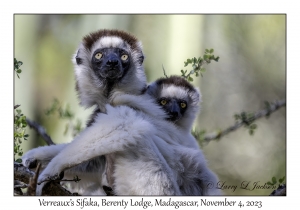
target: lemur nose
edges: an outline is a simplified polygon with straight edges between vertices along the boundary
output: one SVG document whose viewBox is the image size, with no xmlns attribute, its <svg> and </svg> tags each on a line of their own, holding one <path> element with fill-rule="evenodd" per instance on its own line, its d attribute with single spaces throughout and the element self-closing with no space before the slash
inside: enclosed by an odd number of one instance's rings
<svg viewBox="0 0 300 210">
<path fill-rule="evenodd" d="M 111 58 L 113 59 L 109 59 L 107 62 L 107 65 L 111 67 L 114 67 L 118 65 L 118 60 L 114 58 Z"/>
<path fill-rule="evenodd" d="M 178 111 L 174 110 L 175 111 L 171 111 L 170 114 L 175 117 L 178 117 L 179 113 Z"/>
</svg>

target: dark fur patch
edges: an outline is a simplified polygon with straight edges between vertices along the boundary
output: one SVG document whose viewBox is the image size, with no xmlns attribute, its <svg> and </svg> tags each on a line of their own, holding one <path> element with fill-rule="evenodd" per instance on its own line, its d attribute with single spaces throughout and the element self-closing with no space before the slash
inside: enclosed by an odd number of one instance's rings
<svg viewBox="0 0 300 210">
<path fill-rule="evenodd" d="M 169 85 L 168 84 L 177 86 L 185 88 L 189 90 L 190 91 L 195 91 L 195 89 L 187 80 L 180 76 L 176 76 L 174 75 L 172 76 L 171 76 L 167 78 L 161 78 L 156 81 L 157 84 L 160 85 L 165 84 Z"/>
<path fill-rule="evenodd" d="M 109 30 L 105 29 L 103 30 L 99 30 L 95 32 L 93 32 L 87 35 L 83 38 L 83 43 L 86 48 L 90 50 L 93 44 L 102 37 L 109 36 L 114 36 L 119 37 L 130 45 L 132 49 L 136 49 L 138 40 L 136 37 L 124 31 L 116 30 Z"/>
<path fill-rule="evenodd" d="M 97 115 L 97 114 L 101 112 L 99 108 L 97 107 L 90 116 L 86 124 L 87 127 L 89 127 L 95 122 L 95 118 Z"/>
<path fill-rule="evenodd" d="M 103 185 L 103 189 L 105 192 L 107 196 L 114 196 L 115 195 L 112 189 L 113 188 L 111 188 L 107 186 Z"/>
</svg>

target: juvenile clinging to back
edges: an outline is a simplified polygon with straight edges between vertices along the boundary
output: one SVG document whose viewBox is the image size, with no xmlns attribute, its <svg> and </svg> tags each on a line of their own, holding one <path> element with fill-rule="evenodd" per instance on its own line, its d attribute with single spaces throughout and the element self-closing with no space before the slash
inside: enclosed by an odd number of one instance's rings
<svg viewBox="0 0 300 210">
<path fill-rule="evenodd" d="M 182 77 L 178 76 L 170 76 L 172 77 L 158 79 L 150 84 L 144 94 L 139 96 L 126 95 L 120 95 L 114 98 L 113 103 L 115 105 L 126 105 L 142 111 L 155 118 L 158 120 L 162 120 L 169 124 L 176 124 L 176 135 L 184 134 L 184 138 L 180 138 L 179 144 L 173 146 L 177 159 L 172 159 L 167 163 L 171 164 L 176 161 L 182 165 L 184 169 L 182 170 L 178 167 L 172 169 L 177 172 L 177 183 L 180 188 L 181 195 L 220 195 L 221 191 L 216 188 L 218 182 L 218 178 L 214 172 L 210 170 L 206 162 L 206 160 L 196 140 L 191 133 L 191 129 L 199 110 L 199 106 L 201 99 L 201 95 L 199 90 L 191 85 L 189 82 Z M 162 115 L 157 108 L 157 105 L 164 111 L 166 115 Z M 166 128 L 165 133 L 169 136 L 172 131 L 168 131 Z M 168 147 L 173 148 L 170 144 Z"/>
</svg>

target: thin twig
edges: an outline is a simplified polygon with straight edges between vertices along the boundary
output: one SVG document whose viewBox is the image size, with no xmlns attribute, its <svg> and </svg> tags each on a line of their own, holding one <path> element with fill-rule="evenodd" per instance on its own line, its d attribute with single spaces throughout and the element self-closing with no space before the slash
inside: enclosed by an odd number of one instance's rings
<svg viewBox="0 0 300 210">
<path fill-rule="evenodd" d="M 287 100 L 283 99 L 282 100 L 274 102 L 273 104 L 270 104 L 270 107 L 259 111 L 255 113 L 255 115 L 251 118 L 247 120 L 253 122 L 253 121 L 265 116 L 268 116 L 273 112 L 286 105 L 286 101 Z M 238 122 L 234 125 L 222 131 L 216 132 L 210 133 L 212 134 L 208 134 L 204 137 L 204 141 L 207 142 L 208 142 L 212 140 L 219 139 L 225 135 L 231 132 L 236 130 L 245 124 L 245 122 L 241 121 L 239 122 Z"/>
<path fill-rule="evenodd" d="M 30 120 L 26 118 L 26 120 L 29 126 L 35 130 L 36 130 L 37 133 L 46 141 L 47 145 L 53 145 L 55 144 L 52 140 L 50 136 L 47 134 L 45 129 L 40 125 L 36 122 Z"/>
<path fill-rule="evenodd" d="M 192 68 L 194 69 L 190 70 L 190 72 L 185 76 L 183 77 L 186 79 L 188 79 L 190 76 L 191 75 L 195 73 L 196 71 L 200 70 L 203 65 L 208 64 L 208 62 L 204 60 L 203 61 L 194 67 Z"/>
<path fill-rule="evenodd" d="M 19 185 L 14 185 L 14 189 L 19 188 L 27 188 L 29 186 L 26 184 L 21 184 Z"/>
<path fill-rule="evenodd" d="M 27 195 L 31 196 L 35 196 L 36 195 L 36 191 L 37 183 L 38 178 L 41 165 L 41 163 L 38 163 L 37 167 L 36 168 L 35 175 L 29 179 L 29 182 L 27 190 Z"/>
<path fill-rule="evenodd" d="M 162 63 L 163 72 L 165 77 L 168 78 L 168 76 L 167 75 L 164 67 Z"/>
<path fill-rule="evenodd" d="M 20 188 L 18 189 L 22 188 L 26 188 L 28 185 L 27 184 L 17 180 L 14 180 L 14 189 Z"/>
<path fill-rule="evenodd" d="M 63 181 L 64 182 L 73 182 L 71 181 L 75 182 L 79 182 L 81 179 L 59 179 L 58 176 L 54 176 L 52 177 L 51 177 L 48 179 L 42 181 L 38 183 L 39 185 L 44 182 L 51 182 L 49 181 L 53 182 L 57 182 L 58 183 Z"/>
</svg>

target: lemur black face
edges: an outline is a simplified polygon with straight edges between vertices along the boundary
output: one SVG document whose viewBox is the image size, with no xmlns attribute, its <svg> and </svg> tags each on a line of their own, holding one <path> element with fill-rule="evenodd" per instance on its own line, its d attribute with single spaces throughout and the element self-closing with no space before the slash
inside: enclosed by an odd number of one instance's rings
<svg viewBox="0 0 300 210">
<path fill-rule="evenodd" d="M 92 57 L 91 64 L 92 62 L 92 67 L 95 73 L 100 77 L 104 79 L 113 80 L 121 78 L 128 71 L 130 64 L 130 59 L 129 52 L 128 54 L 125 50 L 118 48 L 103 48 L 95 51 Z"/>
<path fill-rule="evenodd" d="M 185 112 L 187 108 L 187 104 L 186 101 L 174 98 L 160 98 L 158 101 L 159 105 L 163 107 L 163 108 L 167 113 L 169 117 L 166 119 L 174 122 L 179 121 Z"/>
</svg>

